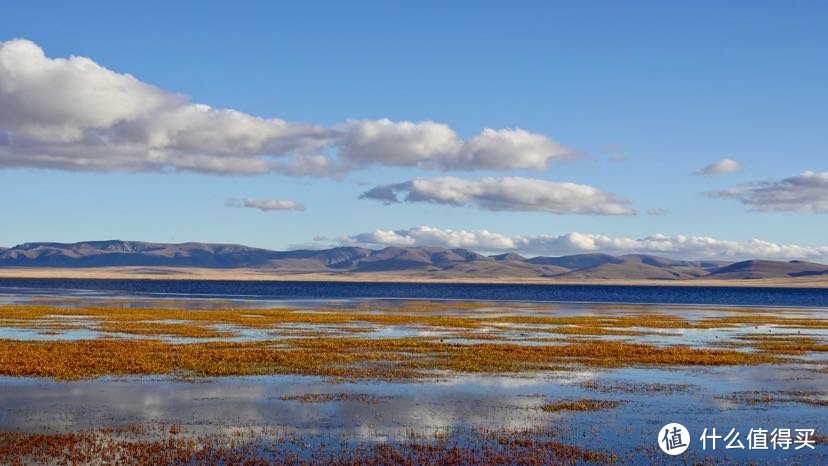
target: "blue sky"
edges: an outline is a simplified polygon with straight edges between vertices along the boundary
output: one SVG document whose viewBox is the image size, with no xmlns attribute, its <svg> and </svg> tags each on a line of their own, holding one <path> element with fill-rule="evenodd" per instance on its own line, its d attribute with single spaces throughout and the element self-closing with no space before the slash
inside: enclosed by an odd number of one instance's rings
<svg viewBox="0 0 828 466">
<path fill-rule="evenodd" d="M 597 247 L 570 241 L 542 247 L 514 246 L 528 253 L 563 253 L 596 247 L 620 252 L 665 247 L 665 255 L 746 255 L 753 237 L 777 245 L 800 245 L 806 250 L 786 249 L 778 257 L 828 258 L 828 142 L 825 137 L 828 126 L 828 3 L 817 1 L 787 2 L 728 2 L 413 2 L 306 2 L 287 4 L 252 2 L 234 6 L 179 2 L 100 3 L 30 2 L 5 7 L 0 19 L 0 42 L 22 37 L 42 49 L 48 60 L 79 56 L 194 103 L 342 131 L 347 121 L 439 122 L 467 141 L 485 129 L 522 129 L 549 139 L 570 151 L 567 157 L 550 158 L 545 168 L 433 167 L 387 163 L 358 164 L 339 176 L 295 176 L 276 172 L 207 174 L 173 164 L 158 171 L 113 165 L 86 170 L 72 163 L 50 164 L 28 162 L 21 141 L 0 153 L 0 199 L 4 200 L 0 247 L 30 241 L 72 241 L 113 238 L 171 242 L 191 241 L 230 242 L 280 249 L 308 243 L 339 244 L 350 242 L 475 245 L 409 236 L 407 230 L 425 225 L 443 231 L 488 231 L 511 238 L 580 234 L 639 239 L 657 235 L 711 238 L 728 242 L 709 251 L 701 246 L 620 246 L 618 241 L 593 242 Z M 627 200 L 635 215 L 554 213 L 542 203 L 492 210 L 474 200 L 459 206 L 444 201 L 384 203 L 358 197 L 371 187 L 446 177 L 470 180 L 511 177 L 586 185 Z M 18 142 L 33 125 L 8 104 L 0 110 L 0 128 Z M 290 200 L 305 206 L 305 211 L 230 207 L 227 200 Z M 738 161 L 740 170 L 706 176 L 691 173 L 725 158 Z M 398 229 L 399 238 L 386 242 L 365 233 Z M 86 102 L 63 93 L 54 97 L 87 112 Z M 345 144 L 316 151 L 338 160 Z M 17 106 L 42 94 L 6 95 Z M 53 143 L 37 142 L 38 152 L 63 150 Z M 647 215 L 651 209 L 666 210 L 666 215 Z M 772 247 L 757 255 L 777 256 Z M 803 181 L 805 171 L 820 175 Z M 717 198 L 703 193 L 724 190 Z"/>
</svg>

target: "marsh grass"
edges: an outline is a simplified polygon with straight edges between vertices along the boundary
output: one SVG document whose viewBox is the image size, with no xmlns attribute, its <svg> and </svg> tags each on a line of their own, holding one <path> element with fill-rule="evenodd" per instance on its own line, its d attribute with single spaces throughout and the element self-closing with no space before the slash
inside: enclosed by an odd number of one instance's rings
<svg viewBox="0 0 828 466">
<path fill-rule="evenodd" d="M 814 352 L 828 352 L 828 343 L 817 341 L 814 337 L 806 336 L 782 335 L 752 334 L 745 334 L 734 337 L 736 341 L 723 343 L 724 345 L 734 347 L 749 347 L 768 354 L 787 355 L 801 355 Z"/>
<path fill-rule="evenodd" d="M 791 390 L 770 391 L 755 390 L 732 393 L 734 394 L 719 397 L 720 399 L 730 401 L 751 405 L 773 404 L 786 403 L 793 403 L 824 407 L 828 406 L 828 400 L 825 393 L 819 392 Z"/>
<path fill-rule="evenodd" d="M 507 431 L 503 430 L 482 432 L 456 429 L 431 435 L 413 432 L 403 441 L 349 443 L 348 439 L 329 439 L 320 443 L 309 437 L 288 434 L 271 429 L 243 429 L 228 433 L 201 435 L 190 432 L 180 425 L 139 425 L 116 429 L 99 428 L 57 433 L 33 434 L 14 432 L 0 432 L 0 464 L 129 464 L 144 465 L 167 464 L 327 464 L 331 465 L 382 464 L 574 464 L 614 463 L 618 458 L 610 453 L 592 450 L 558 441 L 554 430 Z"/>
<path fill-rule="evenodd" d="M 280 374 L 317 375 L 338 378 L 355 378 L 407 379 L 426 377 L 435 370 L 490 373 L 559 370 L 575 364 L 598 367 L 666 365 L 745 365 L 777 362 L 774 356 L 728 350 L 664 347 L 608 341 L 594 341 L 546 346 L 528 346 L 512 344 L 490 344 L 458 345 L 416 338 L 379 339 L 338 338 L 316 338 L 277 341 L 219 342 L 180 344 L 151 340 L 109 339 L 66 341 L 34 341 L 0 340 L 0 375 L 47 377 L 62 380 L 70 380 L 110 375 L 230 376 Z"/>
<path fill-rule="evenodd" d="M 164 336 L 194 338 L 225 338 L 238 336 L 237 334 L 231 331 L 213 329 L 208 326 L 194 325 L 187 323 L 169 323 L 145 321 L 141 322 L 115 322 L 107 321 L 99 324 L 94 327 L 95 330 L 107 333 L 117 333 L 147 336 Z"/>
<path fill-rule="evenodd" d="M 618 382 L 610 384 L 601 384 L 595 381 L 587 381 L 578 385 L 585 390 L 596 391 L 604 393 L 628 393 L 669 394 L 688 391 L 695 386 L 688 384 L 673 384 L 651 383 L 632 383 Z"/>
<path fill-rule="evenodd" d="M 760 313 L 708 317 L 698 320 L 688 320 L 678 315 L 658 313 L 626 313 L 622 315 L 588 315 L 576 316 L 530 315 L 489 316 L 481 315 L 452 315 L 445 312 L 464 303 L 453 303 L 444 307 L 432 306 L 426 314 L 413 304 L 404 304 L 399 307 L 385 308 L 371 308 L 376 312 L 365 312 L 365 308 L 351 310 L 340 308 L 206 309 L 194 310 L 188 309 L 101 307 L 68 308 L 28 305 L 0 305 L 0 326 L 53 325 L 77 325 L 77 322 L 65 323 L 66 318 L 91 319 L 106 325 L 129 322 L 134 324 L 168 320 L 185 321 L 192 326 L 207 327 L 220 324 L 259 329 L 271 329 L 280 324 L 338 325 L 344 328 L 352 324 L 397 325 L 411 325 L 461 329 L 476 329 L 507 325 L 530 327 L 535 325 L 537 331 L 566 334 L 609 335 L 643 335 L 649 332 L 629 329 L 633 327 L 641 328 L 668 329 L 674 328 L 699 329 L 729 328 L 752 325 L 771 325 L 792 329 L 828 329 L 828 319 L 793 317 Z M 432 315 L 441 309 L 443 313 Z"/>
<path fill-rule="evenodd" d="M 347 401 L 354 401 L 369 404 L 378 404 L 381 400 L 393 398 L 389 396 L 382 396 L 360 393 L 307 393 L 296 395 L 287 395 L 279 397 L 280 400 L 287 401 L 297 401 L 303 403 L 323 403 Z"/>
<path fill-rule="evenodd" d="M 606 410 L 615 408 L 621 405 L 623 401 L 611 400 L 583 399 L 578 400 L 563 400 L 547 403 L 541 406 L 540 409 L 546 412 L 577 411 L 582 412 Z"/>
<path fill-rule="evenodd" d="M 588 337 L 614 335 L 632 337 L 654 333 L 639 329 L 688 328 L 712 329 L 745 326 L 756 317 L 756 324 L 816 328 L 826 325 L 826 320 L 749 314 L 729 315 L 695 321 L 669 314 L 632 312 L 622 315 L 557 316 L 553 315 L 446 315 L 430 312 L 436 309 L 479 309 L 487 305 L 472 303 L 428 303 L 426 313 L 421 302 L 404 303 L 398 307 L 382 308 L 382 313 L 366 312 L 367 303 L 360 303 L 361 308 L 185 309 L 102 307 L 65 308 L 36 305 L 0 305 L 0 325 L 59 332 L 65 329 L 85 328 L 101 332 L 98 339 L 41 341 L 0 340 L 0 375 L 49 377 L 64 380 L 103 376 L 164 374 L 178 377 L 297 374 L 344 378 L 412 379 L 432 376 L 437 371 L 491 373 L 565 370 L 580 367 L 753 365 L 789 361 L 778 357 L 826 351 L 826 344 L 812 336 L 793 337 L 744 334 L 735 339 L 719 342 L 718 348 L 683 345 L 657 345 Z M 379 338 L 383 329 L 401 326 L 411 330 L 434 329 L 428 335 L 404 338 Z M 264 330 L 265 340 L 229 341 L 245 329 Z M 187 337 L 207 340 L 183 344 L 164 337 Z M 454 338 L 469 339 L 461 344 L 444 341 Z M 143 338 L 106 338 L 127 334 Z"/>
</svg>

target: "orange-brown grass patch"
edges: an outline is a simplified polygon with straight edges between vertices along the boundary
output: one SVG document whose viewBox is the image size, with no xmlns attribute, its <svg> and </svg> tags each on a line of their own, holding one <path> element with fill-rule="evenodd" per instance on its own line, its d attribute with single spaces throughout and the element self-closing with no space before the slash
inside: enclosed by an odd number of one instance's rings
<svg viewBox="0 0 828 466">
<path fill-rule="evenodd" d="M 828 399 L 825 399 L 825 393 L 817 392 L 791 390 L 767 391 L 753 390 L 755 391 L 749 391 L 739 392 L 729 395 L 719 397 L 720 399 L 752 405 L 761 404 L 792 403 L 804 404 L 823 407 L 828 406 Z"/>
<path fill-rule="evenodd" d="M 580 384 L 581 388 L 586 390 L 597 391 L 604 393 L 653 393 L 668 394 L 687 391 L 694 387 L 688 384 L 672 384 L 650 383 L 632 383 L 622 382 L 610 384 L 601 384 L 595 381 L 588 381 Z"/>
<path fill-rule="evenodd" d="M 563 400 L 547 403 L 541 406 L 540 409 L 547 412 L 574 411 L 595 411 L 611 409 L 615 408 L 621 405 L 622 401 L 612 400 L 584 399 L 578 400 Z"/>
<path fill-rule="evenodd" d="M 339 332 L 350 333 L 371 333 L 377 330 L 375 328 L 363 327 L 345 326 L 341 326 L 334 329 Z"/>
<path fill-rule="evenodd" d="M 160 374 L 210 376 L 278 374 L 299 374 L 349 378 L 408 378 L 421 377 L 432 369 L 466 372 L 512 372 L 559 369 L 564 365 L 580 364 L 589 366 L 610 367 L 633 365 L 740 365 L 776 362 L 776 358 L 770 355 L 717 349 L 699 349 L 681 346 L 662 347 L 611 341 L 574 342 L 569 344 L 528 346 L 515 344 L 452 344 L 418 338 L 374 339 L 344 338 L 314 338 L 310 339 L 292 339 L 275 342 L 218 342 L 179 344 L 150 340 L 128 340 L 30 341 L 0 340 L 0 375 L 48 377 L 67 380 L 108 375 L 139 375 Z"/>
<path fill-rule="evenodd" d="M 481 326 L 476 318 L 451 316 L 407 314 L 384 314 L 362 313 L 339 309 L 314 309 L 292 308 L 257 309 L 206 309 L 202 310 L 147 308 L 124 308 L 102 307 L 68 308 L 37 306 L 5 305 L 0 307 L 0 319 L 12 319 L 22 321 L 46 321 L 55 320 L 55 316 L 82 316 L 104 322 L 133 322 L 170 320 L 195 322 L 202 325 L 209 324 L 226 324 L 244 327 L 270 329 L 279 324 L 314 324 L 343 325 L 358 322 L 388 325 L 413 324 L 431 326 L 463 328 L 473 328 Z"/>
<path fill-rule="evenodd" d="M 543 343 L 559 343 L 576 342 L 580 340 L 588 340 L 585 338 L 579 338 L 578 336 L 560 337 L 536 337 L 523 337 L 518 340 L 522 342 Z"/>
<path fill-rule="evenodd" d="M 327 330 L 298 329 L 289 329 L 279 328 L 269 333 L 269 334 L 275 337 L 305 338 L 316 337 L 327 337 L 331 335 L 331 331 Z"/>
<path fill-rule="evenodd" d="M 345 401 L 355 401 L 370 404 L 375 404 L 384 399 L 388 399 L 392 397 L 360 393 L 309 393 L 297 395 L 288 395 L 278 398 L 284 401 L 297 401 L 303 403 L 323 403 Z"/>
<path fill-rule="evenodd" d="M 614 463 L 617 459 L 615 455 L 564 443 L 555 439 L 553 433 L 538 431 L 504 431 L 492 434 L 476 432 L 453 431 L 429 438 L 423 435 L 414 436 L 403 442 L 349 444 L 346 439 L 320 442 L 310 441 L 310 437 L 288 435 L 270 430 L 245 429 L 229 434 L 195 435 L 178 426 L 160 426 L 142 430 L 92 429 L 63 433 L 31 434 L 12 432 L 0 432 L 0 464 L 134 464 L 138 465 L 171 464 L 328 464 L 332 465 L 377 464 L 553 464 L 570 465 L 588 463 Z"/>
<path fill-rule="evenodd" d="M 562 369 L 564 364 L 579 364 L 589 366 L 606 367 L 658 365 L 674 366 L 695 365 L 711 366 L 730 365 L 745 365 L 778 362 L 774 356 L 716 349 L 700 349 L 683 346 L 660 347 L 649 345 L 611 341 L 591 340 L 573 342 L 568 344 L 531 346 L 512 344 L 493 344 L 461 345 L 457 348 L 450 348 L 432 358 L 420 359 L 406 363 L 407 367 L 444 369 L 465 372 L 515 372 L 535 370 Z"/>
<path fill-rule="evenodd" d="M 551 333 L 570 335 L 580 335 L 601 336 L 605 335 L 622 336 L 635 336 L 659 334 L 661 333 L 643 331 L 616 329 L 603 327 L 589 326 L 567 326 L 563 327 L 558 327 L 544 330 Z"/>
<path fill-rule="evenodd" d="M 290 348 L 276 347 L 269 342 L 172 344 L 160 341 L 136 340 L 25 341 L 0 340 L 0 375 L 47 377 L 63 380 L 70 380 L 108 375 L 153 375 L 170 374 L 180 376 L 211 376 L 285 374 L 301 374 L 340 377 L 378 378 L 382 377 L 409 378 L 416 375 L 400 369 L 384 367 L 381 362 L 385 355 L 374 352 L 336 352 L 332 351 L 305 353 Z"/>
<path fill-rule="evenodd" d="M 828 329 L 828 320 L 814 317 L 788 317 L 770 314 L 746 314 L 716 317 L 708 317 L 700 320 L 698 325 L 705 326 L 725 327 L 729 326 L 772 325 L 792 329 L 800 328 L 805 329 Z M 712 328 L 710 327 L 698 327 L 701 328 Z"/>
<path fill-rule="evenodd" d="M 68 322 L 61 320 L 35 321 L 28 320 L 6 319 L 0 319 L 0 328 L 19 328 L 36 330 L 40 329 L 51 330 L 68 330 L 83 329 L 87 328 L 84 324 L 75 322 Z"/>
<path fill-rule="evenodd" d="M 811 352 L 828 352 L 828 343 L 818 341 L 812 337 L 792 336 L 786 335 L 780 336 L 761 334 L 747 334 L 737 336 L 736 339 L 741 341 L 724 343 L 724 345 L 737 347 L 740 346 L 748 346 L 769 354 L 801 355 Z"/>
<path fill-rule="evenodd" d="M 714 317 L 693 321 L 675 315 L 656 313 L 633 313 L 622 315 L 549 316 L 531 315 L 503 316 L 467 315 L 441 315 L 437 313 L 421 313 L 389 309 L 384 313 L 369 313 L 362 310 L 350 310 L 338 308 L 311 309 L 295 308 L 249 309 L 206 309 L 196 310 L 182 309 L 97 307 L 69 308 L 23 305 L 0 305 L 0 320 L 16 327 L 55 326 L 68 325 L 60 321 L 68 316 L 84 318 L 103 327 L 127 329 L 127 333 L 146 335 L 160 335 L 193 336 L 197 334 L 218 338 L 225 336 L 208 327 L 221 324 L 247 328 L 275 330 L 284 324 L 331 325 L 356 333 L 361 332 L 353 324 L 392 325 L 403 325 L 465 330 L 484 328 L 498 328 L 504 325 L 518 326 L 524 331 L 579 335 L 622 335 L 635 336 L 650 333 L 645 331 L 629 328 L 676 328 L 697 329 L 728 328 L 751 325 L 775 325 L 787 328 L 828 328 L 828 321 L 821 319 L 794 318 L 761 314 Z M 181 321 L 173 326 L 146 325 L 147 321 Z"/>
<path fill-rule="evenodd" d="M 207 326 L 190 323 L 170 323 L 148 322 L 103 322 L 96 326 L 97 330 L 108 333 L 120 333 L 147 336 L 156 336 L 160 335 L 177 337 L 200 338 L 224 338 L 236 336 L 235 332 L 214 329 Z"/>
<path fill-rule="evenodd" d="M 501 340 L 503 337 L 499 335 L 490 333 L 476 332 L 456 332 L 446 336 L 448 338 L 452 338 L 472 340 Z"/>
</svg>

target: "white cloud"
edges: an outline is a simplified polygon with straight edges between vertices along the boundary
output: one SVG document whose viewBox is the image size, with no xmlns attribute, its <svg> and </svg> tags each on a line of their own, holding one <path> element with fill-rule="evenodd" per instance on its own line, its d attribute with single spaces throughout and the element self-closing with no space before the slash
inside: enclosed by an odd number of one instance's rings
<svg viewBox="0 0 828 466">
<path fill-rule="evenodd" d="M 693 175 L 700 176 L 706 176 L 736 172 L 742 169 L 742 164 L 735 160 L 726 158 L 710 164 L 694 172 Z"/>
<path fill-rule="evenodd" d="M 571 150 L 544 136 L 519 129 L 506 129 L 496 130 L 488 128 L 464 142 L 451 128 L 445 125 L 429 121 L 417 123 L 407 122 L 394 122 L 387 119 L 373 121 L 365 120 L 351 121 L 347 124 L 343 144 L 343 157 L 358 164 L 382 163 L 386 165 L 415 166 L 426 168 L 441 168 L 461 170 L 499 170 L 524 169 L 545 170 L 550 160 L 569 157 L 574 154 Z"/>
<path fill-rule="evenodd" d="M 820 173 L 806 171 L 799 175 L 786 178 L 779 180 L 756 182 L 736 188 L 707 193 L 714 197 L 739 199 L 742 203 L 760 211 L 796 211 L 820 213 L 828 213 L 828 171 Z"/>
<path fill-rule="evenodd" d="M 492 211 L 536 211 L 560 214 L 633 215 L 634 211 L 627 207 L 628 201 L 618 196 L 587 185 L 557 182 L 517 177 L 485 178 L 478 180 L 467 180 L 451 177 L 440 178 L 419 178 L 401 183 L 377 186 L 362 194 L 361 198 L 374 199 L 389 203 L 401 202 L 398 196 L 405 193 L 404 202 L 429 202 L 457 206 L 473 206 Z"/>
<path fill-rule="evenodd" d="M 100 66 L 88 58 L 51 59 L 34 43 L 23 39 L 0 43 L 0 129 L 6 133 L 5 143 L 0 144 L 0 165 L 77 170 L 133 171 L 183 170 L 219 173 L 261 173 L 272 171 L 270 157 L 312 151 L 328 145 L 336 133 L 332 130 L 312 125 L 290 123 L 276 119 L 263 119 L 232 110 L 191 103 L 183 96 L 167 92 L 139 81 L 130 75 L 117 73 Z"/>
<path fill-rule="evenodd" d="M 251 199 L 247 198 L 242 200 L 236 199 L 229 199 L 226 203 L 227 206 L 232 207 L 255 208 L 264 212 L 292 210 L 295 211 L 303 211 L 306 209 L 304 205 L 291 200 L 256 199 Z"/>
<path fill-rule="evenodd" d="M 0 44 L 0 124 L 15 130 L 17 134 L 47 141 L 62 142 L 73 142 L 82 138 L 84 130 L 107 128 L 118 122 L 139 118 L 164 106 L 180 102 L 182 97 L 166 93 L 155 87 L 145 84 L 126 74 L 116 74 L 83 57 L 72 57 L 68 59 L 48 59 L 36 44 L 23 40 L 14 40 Z"/>
<path fill-rule="evenodd" d="M 756 239 L 740 242 L 700 236 L 668 235 L 657 234 L 641 238 L 615 237 L 604 235 L 573 232 L 560 235 L 540 235 L 528 236 L 500 234 L 483 230 L 456 230 L 422 226 L 403 230 L 379 230 L 338 238 L 340 244 L 355 244 L 369 246 L 433 246 L 451 248 L 465 248 L 485 252 L 516 252 L 526 255 L 560 255 L 590 252 L 603 252 L 613 254 L 655 254 L 684 259 L 708 259 L 739 260 L 751 258 L 762 258 L 782 260 L 798 260 L 828 261 L 828 246 L 804 246 L 792 244 L 782 244 Z"/>
<path fill-rule="evenodd" d="M 18 39 L 0 43 L 0 167 L 26 167 L 92 171 L 189 171 L 224 174 L 242 173 L 249 174 L 276 172 L 296 176 L 340 176 L 350 170 L 369 165 L 406 166 L 466 170 L 545 169 L 550 160 L 571 155 L 570 150 L 544 136 L 519 129 L 487 129 L 464 142 L 448 125 L 432 122 L 396 122 L 386 119 L 348 121 L 341 129 L 258 117 L 230 109 L 217 109 L 190 101 L 186 96 L 166 91 L 130 76 L 107 69 L 86 57 L 48 58 L 39 46 L 31 41 Z"/>
<path fill-rule="evenodd" d="M 428 121 L 419 123 L 405 122 L 393 122 L 387 119 L 373 121 L 367 120 L 349 121 L 346 126 L 342 154 L 344 158 L 359 164 L 381 164 L 407 166 L 426 166 L 435 165 L 457 153 L 462 144 L 458 135 L 446 125 Z"/>
<path fill-rule="evenodd" d="M 550 160 L 570 157 L 574 155 L 571 150 L 542 135 L 519 129 L 508 129 L 496 130 L 488 128 L 464 143 L 456 160 L 446 163 L 450 168 L 503 170 L 518 169 L 525 169 L 542 170 L 546 169 Z"/>
<path fill-rule="evenodd" d="M 425 226 L 396 231 L 388 230 L 377 230 L 373 232 L 360 234 L 339 239 L 344 243 L 358 243 L 372 245 L 405 246 L 435 246 L 451 248 L 464 248 L 486 250 L 511 250 L 517 248 L 513 238 L 486 231 L 444 230 Z"/>
</svg>

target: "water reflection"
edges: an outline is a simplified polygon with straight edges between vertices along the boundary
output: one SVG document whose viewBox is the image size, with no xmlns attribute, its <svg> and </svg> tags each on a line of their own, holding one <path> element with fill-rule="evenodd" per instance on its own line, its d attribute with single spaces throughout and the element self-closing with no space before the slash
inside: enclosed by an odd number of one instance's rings
<svg viewBox="0 0 828 466">
<path fill-rule="evenodd" d="M 555 427 L 559 440 L 597 450 L 623 452 L 622 459 L 634 463 L 647 462 L 657 429 L 668 422 L 680 422 L 695 433 L 707 428 L 748 430 L 753 427 L 813 428 L 824 435 L 828 430 L 828 372 L 815 370 L 826 364 L 820 353 L 801 357 L 805 362 L 755 366 L 697 368 L 679 367 L 649 367 L 492 375 L 439 372 L 434 379 L 412 382 L 335 382 L 312 376 L 266 376 L 176 380 L 169 377 L 102 379 L 66 382 L 37 379 L 0 377 L 0 429 L 24 432 L 64 431 L 145 423 L 180 424 L 195 432 L 220 433 L 243 429 L 267 429 L 313 437 L 344 437 L 372 442 L 404 439 L 413 431 L 426 436 L 461 429 L 502 429 L 514 431 Z M 379 325 L 359 322 L 339 325 L 286 324 L 265 330 L 220 324 L 214 327 L 234 334 L 224 340 L 260 340 L 295 337 L 298 331 L 321 331 L 328 335 L 357 335 L 361 338 L 444 338 L 447 342 L 480 343 L 473 336 L 495 334 L 500 339 L 532 345 L 531 337 L 550 336 L 531 327 L 500 323 L 466 332 L 464 338 L 453 338 L 456 329 L 410 325 Z M 583 335 L 576 338 L 599 338 L 664 345 L 716 346 L 745 333 L 777 334 L 787 331 L 770 325 L 707 329 L 630 327 L 624 330 L 646 332 L 641 335 Z M 519 315 L 620 315 L 630 310 L 581 304 L 542 305 L 529 303 L 521 305 L 492 302 L 472 308 L 441 308 L 446 314 L 488 316 Z M 95 338 L 99 337 L 146 338 L 139 335 L 114 334 L 95 331 L 94 322 L 78 316 L 51 316 L 58 322 L 80 328 L 38 329 L 0 326 L 0 338 L 27 340 Z M 403 301 L 257 301 L 233 300 L 231 305 L 239 310 L 265 306 L 300 307 L 311 312 L 330 307 L 376 314 Z M 620 407 L 598 412 L 545 412 L 539 408 L 549 401 L 583 399 L 621 400 Z M 157 306 L 160 298 L 146 301 L 107 296 L 50 298 L 34 296 L 52 305 L 73 306 L 113 303 L 125 306 Z M 636 307 L 635 313 L 668 313 L 695 320 L 719 314 L 695 307 Z M 796 392 L 809 394 L 791 401 L 750 404 L 738 396 L 746 392 Z M 728 459 L 737 462 L 759 458 L 777 462 L 795 457 L 783 452 L 728 452 Z M 193 309 L 228 306 L 228 300 L 167 300 L 162 304 Z M 805 463 L 826 463 L 822 445 L 820 450 L 799 452 L 797 459 Z M 297 399 L 309 394 L 346 394 L 325 402 L 303 402 Z M 825 329 L 807 329 L 799 335 L 825 338 Z M 33 296 L 3 297 L 4 302 L 33 302 Z M 824 311 L 816 310 L 788 311 L 807 318 Z M 207 338 L 168 338 L 179 343 L 211 340 Z"/>
</svg>

